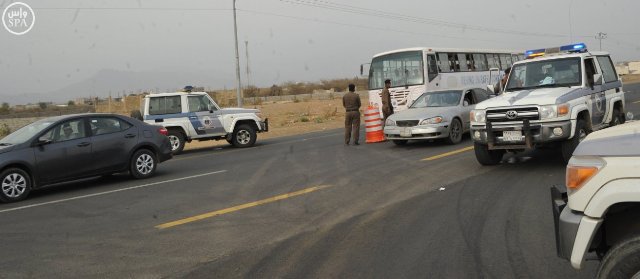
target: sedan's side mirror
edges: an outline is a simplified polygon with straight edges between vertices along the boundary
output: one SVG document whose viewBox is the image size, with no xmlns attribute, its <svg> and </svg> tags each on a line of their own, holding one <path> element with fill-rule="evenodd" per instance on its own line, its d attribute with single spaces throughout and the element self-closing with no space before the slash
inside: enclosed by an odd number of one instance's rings
<svg viewBox="0 0 640 279">
<path fill-rule="evenodd" d="M 46 145 L 52 143 L 52 140 L 50 138 L 46 137 L 43 136 L 43 137 L 38 138 L 37 145 L 40 146 Z"/>
</svg>

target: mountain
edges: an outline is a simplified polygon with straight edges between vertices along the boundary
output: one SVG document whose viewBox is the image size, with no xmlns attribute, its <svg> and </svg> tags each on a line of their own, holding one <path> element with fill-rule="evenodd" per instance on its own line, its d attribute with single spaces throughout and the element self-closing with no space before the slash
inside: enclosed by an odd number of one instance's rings
<svg viewBox="0 0 640 279">
<path fill-rule="evenodd" d="M 122 71 L 105 69 L 99 71 L 92 77 L 80 82 L 72 84 L 57 90 L 45 93 L 34 93 L 11 96 L 7 98 L 11 104 L 18 104 L 35 103 L 45 101 L 49 101 L 57 103 L 61 103 L 78 98 L 94 96 L 105 97 L 109 96 L 109 92 L 114 97 L 119 94 L 143 91 L 159 91 L 168 92 L 180 89 L 187 85 L 200 86 L 207 88 L 220 88 L 227 84 L 232 84 L 233 80 L 229 77 L 221 77 L 217 76 L 213 73 L 165 72 L 140 72 Z"/>
</svg>

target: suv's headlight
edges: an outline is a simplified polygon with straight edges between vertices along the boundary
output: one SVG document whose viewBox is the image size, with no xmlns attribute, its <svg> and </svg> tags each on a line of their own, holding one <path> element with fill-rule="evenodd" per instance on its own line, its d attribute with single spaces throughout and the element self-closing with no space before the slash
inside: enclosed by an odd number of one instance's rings
<svg viewBox="0 0 640 279">
<path fill-rule="evenodd" d="M 385 126 L 396 126 L 396 125 L 395 121 L 391 119 L 387 119 L 385 123 Z"/>
<path fill-rule="evenodd" d="M 484 110 L 472 110 L 470 113 L 470 120 L 473 122 L 485 122 L 486 120 L 486 111 Z"/>
<path fill-rule="evenodd" d="M 569 105 L 567 104 L 562 104 L 558 105 L 554 105 L 540 106 L 539 112 L 540 118 L 541 120 L 554 118 L 561 117 L 568 115 L 569 111 Z"/>
<path fill-rule="evenodd" d="M 434 117 L 422 120 L 419 125 L 424 125 L 435 124 L 442 123 L 444 120 L 444 118 L 440 116 L 436 116 L 438 117 Z"/>
<path fill-rule="evenodd" d="M 606 163 L 598 157 L 583 157 L 573 157 L 567 166 L 566 171 L 566 182 L 567 190 L 569 194 L 578 190 L 585 184 L 593 177 L 604 167 Z"/>
</svg>

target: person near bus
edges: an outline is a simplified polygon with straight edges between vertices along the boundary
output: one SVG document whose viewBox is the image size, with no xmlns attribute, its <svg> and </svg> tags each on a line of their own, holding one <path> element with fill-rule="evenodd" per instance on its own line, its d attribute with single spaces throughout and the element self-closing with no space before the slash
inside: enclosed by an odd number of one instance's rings
<svg viewBox="0 0 640 279">
<path fill-rule="evenodd" d="M 360 123 L 360 114 L 361 100 L 359 95 L 355 93 L 355 84 L 349 84 L 348 89 L 350 91 L 343 96 L 343 105 L 346 111 L 345 118 L 345 145 L 349 145 L 351 138 L 353 132 L 354 145 L 359 145 Z"/>
<path fill-rule="evenodd" d="M 381 93 L 382 103 L 383 123 L 386 123 L 386 119 L 391 115 L 393 114 L 393 106 L 391 100 L 390 92 L 389 89 L 391 86 L 391 80 L 386 78 L 384 88 Z"/>
<path fill-rule="evenodd" d="M 509 67 L 504 70 L 504 74 L 502 78 L 494 87 L 494 93 L 497 94 L 501 94 L 506 86 L 506 84 L 511 68 L 512 67 Z"/>
</svg>

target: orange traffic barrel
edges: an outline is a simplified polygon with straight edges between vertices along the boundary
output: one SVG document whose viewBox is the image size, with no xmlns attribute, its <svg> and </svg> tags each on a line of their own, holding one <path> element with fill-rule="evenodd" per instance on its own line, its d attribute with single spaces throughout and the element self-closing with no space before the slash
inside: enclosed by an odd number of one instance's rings
<svg viewBox="0 0 640 279">
<path fill-rule="evenodd" d="M 366 138 L 366 143 L 373 143 L 385 141 L 383 130 L 383 125 L 378 107 L 370 106 L 366 109 L 365 114 Z"/>
</svg>

